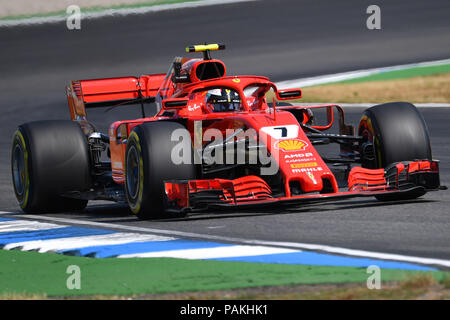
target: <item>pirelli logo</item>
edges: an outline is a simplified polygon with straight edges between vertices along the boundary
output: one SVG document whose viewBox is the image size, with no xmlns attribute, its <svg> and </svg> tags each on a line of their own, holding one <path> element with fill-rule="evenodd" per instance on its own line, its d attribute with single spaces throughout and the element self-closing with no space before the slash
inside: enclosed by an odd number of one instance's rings
<svg viewBox="0 0 450 320">
<path fill-rule="evenodd" d="M 296 163 L 289 165 L 292 167 L 290 168 L 295 168 L 295 169 L 299 168 L 303 168 L 316 167 L 318 166 L 317 162 L 310 162 L 306 163 Z"/>
</svg>

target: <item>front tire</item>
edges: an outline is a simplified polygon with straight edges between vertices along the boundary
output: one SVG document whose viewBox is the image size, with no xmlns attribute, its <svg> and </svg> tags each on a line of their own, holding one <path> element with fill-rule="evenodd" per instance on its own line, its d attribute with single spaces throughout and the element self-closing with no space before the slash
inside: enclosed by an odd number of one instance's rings
<svg viewBox="0 0 450 320">
<path fill-rule="evenodd" d="M 186 129 L 180 124 L 173 122 L 150 122 L 137 126 L 131 133 L 128 139 L 125 155 L 125 190 L 128 203 L 131 211 L 141 219 L 162 218 L 160 217 L 168 216 L 165 212 L 166 206 L 165 199 L 164 180 L 187 180 L 195 178 L 195 167 L 192 160 L 192 149 L 190 136 Z M 171 159 L 172 151 L 180 142 L 171 140 L 172 133 L 176 130 L 180 130 L 185 132 L 186 139 L 182 140 L 184 150 L 190 150 L 190 162 L 177 164 Z"/>
<path fill-rule="evenodd" d="M 424 119 L 420 112 L 413 104 L 404 102 L 394 102 L 392 103 L 380 104 L 365 110 L 361 119 L 358 132 L 360 136 L 365 137 L 366 142 L 372 145 L 370 154 L 363 163 L 363 167 L 374 169 L 379 168 L 385 168 L 392 164 L 403 161 L 428 160 L 432 160 L 431 144 L 427 128 Z M 376 196 L 377 199 L 382 201 L 418 198 L 426 192 L 421 190 L 413 194 L 408 194 L 401 197 L 388 195 Z"/>
<path fill-rule="evenodd" d="M 64 193 L 71 191 L 82 191 L 88 189 L 90 185 L 89 156 L 88 145 L 79 125 L 72 121 L 55 121 L 39 121 L 27 123 L 20 126 L 14 134 L 11 152 L 11 163 L 12 177 L 15 194 L 20 206 L 25 213 L 59 212 L 84 209 L 88 201 L 63 197 Z"/>
</svg>

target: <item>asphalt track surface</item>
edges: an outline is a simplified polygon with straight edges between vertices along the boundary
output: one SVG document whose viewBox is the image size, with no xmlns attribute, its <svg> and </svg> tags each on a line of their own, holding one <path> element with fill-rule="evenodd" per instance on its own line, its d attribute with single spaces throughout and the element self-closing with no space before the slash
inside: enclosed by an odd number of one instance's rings
<svg viewBox="0 0 450 320">
<path fill-rule="evenodd" d="M 366 7 L 373 3 L 366 1 L 263 1 L 170 11 L 150 14 L 82 21 L 82 31 L 68 31 L 63 23 L 0 29 L 0 210 L 18 212 L 10 177 L 10 143 L 13 132 L 20 123 L 42 119 L 68 119 L 68 113 L 63 87 L 72 79 L 134 75 L 166 72 L 174 56 L 184 54 L 185 45 L 206 42 L 221 42 L 227 44 L 227 51 L 213 54 L 226 62 L 230 74 L 247 74 L 266 75 L 275 81 L 368 68 L 450 58 L 450 1 L 432 1 L 381 1 L 377 3 L 382 9 L 382 30 L 372 31 L 366 29 Z M 450 259 L 450 198 L 448 190 L 428 194 L 419 200 L 405 203 L 381 203 L 373 199 L 348 200 L 342 203 L 256 212 L 212 213 L 172 221 L 139 221 L 123 206 L 93 202 L 85 212 L 60 214 L 53 216 L 248 239 L 309 243 L 441 259 Z M 421 110 L 427 122 L 431 136 L 434 157 L 441 160 L 441 180 L 443 185 L 450 185 L 450 153 L 448 145 L 450 110 L 443 108 L 429 108 Z M 125 108 L 108 113 L 96 111 L 91 119 L 104 129 L 112 120 L 138 117 L 137 109 Z M 348 121 L 357 124 L 363 108 L 347 108 Z"/>
</svg>

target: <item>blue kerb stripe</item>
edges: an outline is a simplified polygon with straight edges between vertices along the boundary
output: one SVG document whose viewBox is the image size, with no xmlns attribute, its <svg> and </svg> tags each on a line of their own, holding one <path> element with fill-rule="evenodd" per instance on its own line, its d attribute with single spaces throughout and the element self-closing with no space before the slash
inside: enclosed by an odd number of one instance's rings
<svg viewBox="0 0 450 320">
<path fill-rule="evenodd" d="M 32 231 L 20 231 L 12 232 L 0 233 L 0 247 L 6 245 L 10 243 L 15 243 L 28 241 L 41 240 L 45 240 L 61 238 L 76 237 L 98 235 L 104 235 L 113 233 L 117 233 L 113 231 L 98 229 L 78 227 L 74 227 L 70 226 L 70 227 L 55 228 L 51 229 L 47 229 Z"/>
<path fill-rule="evenodd" d="M 13 221 L 17 219 L 3 218 L 0 217 L 0 222 L 7 221 Z"/>
<path fill-rule="evenodd" d="M 381 268 L 412 270 L 420 270 L 427 271 L 436 270 L 438 269 L 408 263 L 379 260 L 363 258 L 339 256 L 312 252 L 297 252 L 295 253 L 288 253 L 264 255 L 257 256 L 237 257 L 210 259 L 213 260 L 250 262 L 269 263 L 291 264 L 308 265 L 331 266 L 363 267 L 367 267 L 371 265 L 375 265 Z"/>
<path fill-rule="evenodd" d="M 172 250 L 198 249 L 203 248 L 209 248 L 231 246 L 231 244 L 227 244 L 214 242 L 207 242 L 177 239 L 178 240 L 160 241 L 134 242 L 124 244 L 101 246 L 96 246 L 58 251 L 61 253 L 72 254 L 80 256 L 93 256 L 99 258 L 113 257 L 124 254 L 128 254 L 152 252 L 156 252 Z"/>
</svg>

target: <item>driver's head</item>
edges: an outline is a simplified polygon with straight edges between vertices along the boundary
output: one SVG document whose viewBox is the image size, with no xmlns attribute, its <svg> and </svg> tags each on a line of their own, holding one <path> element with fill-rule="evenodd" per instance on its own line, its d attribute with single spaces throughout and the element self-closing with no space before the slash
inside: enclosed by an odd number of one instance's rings
<svg viewBox="0 0 450 320">
<path fill-rule="evenodd" d="M 240 110 L 241 104 L 241 100 L 239 95 L 236 91 L 229 89 L 222 88 L 220 89 L 215 89 L 207 91 L 206 97 L 207 105 L 213 109 L 213 112 L 220 112 L 235 111 Z"/>
</svg>

